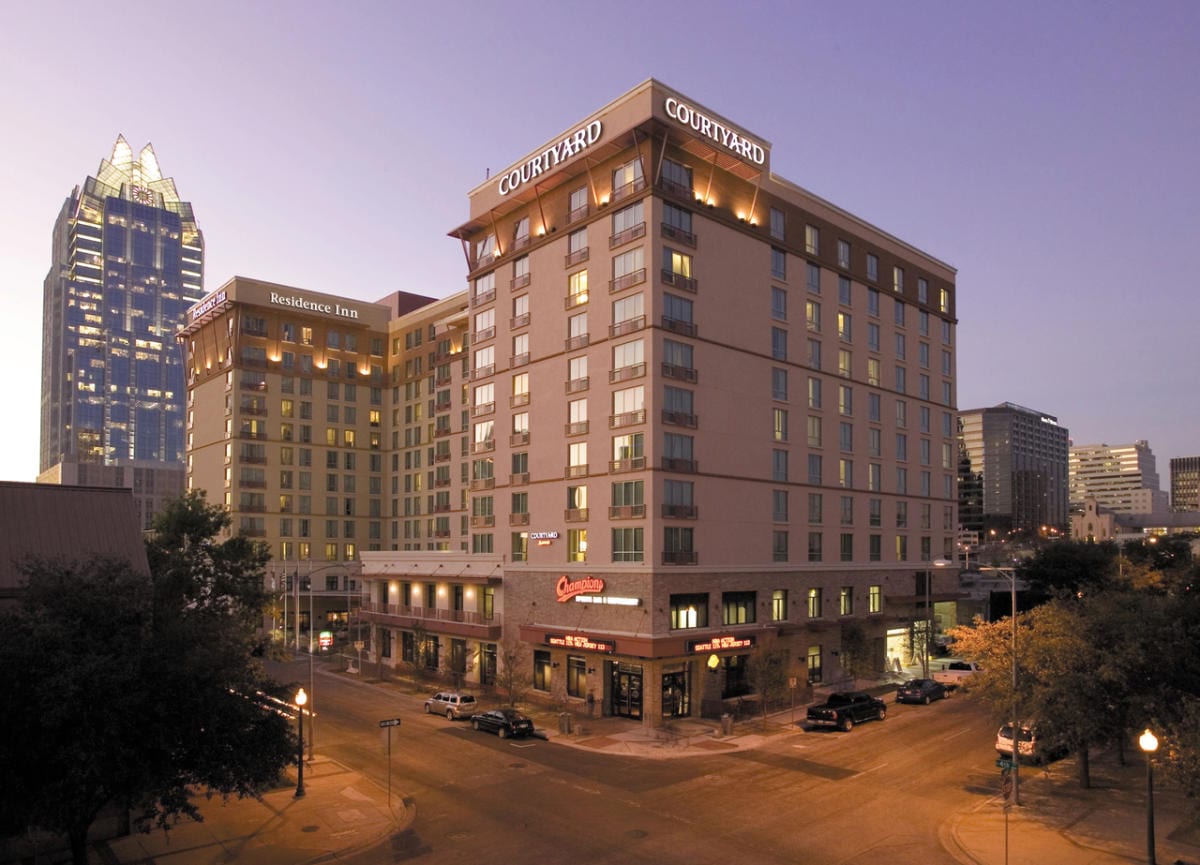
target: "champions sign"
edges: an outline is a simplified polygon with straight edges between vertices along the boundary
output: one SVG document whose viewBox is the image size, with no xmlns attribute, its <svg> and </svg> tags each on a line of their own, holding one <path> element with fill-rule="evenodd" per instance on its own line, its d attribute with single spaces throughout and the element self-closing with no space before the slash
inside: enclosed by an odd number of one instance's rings
<svg viewBox="0 0 1200 865">
<path fill-rule="evenodd" d="M 605 585 L 604 580 L 590 576 L 575 580 L 569 580 L 567 576 L 563 575 L 558 580 L 555 586 L 556 598 L 559 603 L 568 601 L 578 595 L 603 593 Z"/>
</svg>

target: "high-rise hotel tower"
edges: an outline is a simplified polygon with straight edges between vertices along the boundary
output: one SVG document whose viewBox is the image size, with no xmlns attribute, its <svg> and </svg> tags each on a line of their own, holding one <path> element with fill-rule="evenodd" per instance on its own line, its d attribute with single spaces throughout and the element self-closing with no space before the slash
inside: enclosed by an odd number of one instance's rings
<svg viewBox="0 0 1200 865">
<path fill-rule="evenodd" d="M 188 308 L 203 296 L 203 240 L 189 203 L 180 199 L 173 178 L 164 178 L 150 144 L 135 155 L 123 137 L 118 137 L 110 157 L 66 199 L 54 226 L 52 263 L 44 284 L 40 481 L 133 488 L 143 528 L 164 501 L 183 492 L 185 387 L 182 353 L 174 338 Z"/>
</svg>

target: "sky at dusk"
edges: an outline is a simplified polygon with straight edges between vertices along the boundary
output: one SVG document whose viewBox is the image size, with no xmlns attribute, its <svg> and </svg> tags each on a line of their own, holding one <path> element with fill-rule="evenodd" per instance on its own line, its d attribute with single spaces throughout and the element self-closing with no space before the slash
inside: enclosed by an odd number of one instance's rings
<svg viewBox="0 0 1200 865">
<path fill-rule="evenodd" d="M 6 130 L 0 241 L 5 408 L 11 413 L 0 450 L 0 479 L 33 481 L 38 471 L 42 285 L 51 262 L 52 226 L 65 198 L 108 156 L 119 133 L 138 151 L 147 141 L 194 211 L 206 241 L 206 290 L 241 275 L 370 301 L 397 289 L 441 297 L 465 289 L 465 256 L 447 232 L 467 219 L 467 191 L 646 79 L 655 78 L 771 143 L 774 172 L 957 268 L 958 408 L 1013 402 L 1056 416 L 1076 444 L 1150 442 L 1166 490 L 1170 457 L 1200 455 L 1200 399 L 1196 399 L 1200 223 L 1200 2 L 767 2 L 419 3 L 209 2 L 201 4 L 124 3 L 102 6 L 49 2 L 8 4 L 0 66 L 0 113 Z"/>
</svg>

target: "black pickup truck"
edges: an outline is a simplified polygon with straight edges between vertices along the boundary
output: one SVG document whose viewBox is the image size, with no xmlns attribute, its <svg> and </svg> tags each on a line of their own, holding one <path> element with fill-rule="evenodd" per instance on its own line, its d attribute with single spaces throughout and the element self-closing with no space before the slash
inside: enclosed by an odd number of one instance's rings
<svg viewBox="0 0 1200 865">
<path fill-rule="evenodd" d="M 885 702 L 864 692 L 836 692 L 831 695 L 826 703 L 809 707 L 807 711 L 807 723 L 812 726 L 832 726 L 847 732 L 851 730 L 855 724 L 870 720 L 884 720 L 887 712 Z"/>
</svg>

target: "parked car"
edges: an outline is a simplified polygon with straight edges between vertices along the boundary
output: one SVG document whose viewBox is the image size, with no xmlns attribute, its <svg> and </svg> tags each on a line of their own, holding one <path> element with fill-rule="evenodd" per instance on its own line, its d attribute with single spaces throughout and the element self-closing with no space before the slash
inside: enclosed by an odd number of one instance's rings
<svg viewBox="0 0 1200 865">
<path fill-rule="evenodd" d="M 934 700 L 947 698 L 949 691 L 945 685 L 931 679 L 909 679 L 898 689 L 896 699 L 897 703 L 922 703 L 927 705 Z"/>
<path fill-rule="evenodd" d="M 845 732 L 850 731 L 856 723 L 871 720 L 885 720 L 887 712 L 885 702 L 864 692 L 835 692 L 830 695 L 826 703 L 809 707 L 806 714 L 808 724 L 814 726 L 833 726 Z"/>
<path fill-rule="evenodd" d="M 470 717 L 479 711 L 479 706 L 474 696 L 469 694 L 461 694 L 457 692 L 438 692 L 424 702 L 425 713 L 444 714 L 447 719 L 454 720 Z"/>
<path fill-rule="evenodd" d="M 950 689 L 963 685 L 968 684 L 972 677 L 982 670 L 978 663 L 963 661 L 954 661 L 942 665 L 942 669 L 932 672 L 932 678 L 936 681 L 941 683 Z"/>
<path fill-rule="evenodd" d="M 1020 723 L 1019 746 L 1020 761 L 1024 763 L 1041 763 L 1056 759 L 1066 754 L 1068 749 L 1047 736 L 1045 730 L 1035 721 L 1024 721 Z M 1013 752 L 1012 743 L 1012 723 L 1001 725 L 997 733 L 995 749 L 999 755 L 1011 757 Z"/>
<path fill-rule="evenodd" d="M 510 708 L 502 708 L 475 714 L 470 718 L 473 729 L 494 732 L 502 739 L 532 735 L 534 731 L 533 721 L 517 710 Z"/>
</svg>

